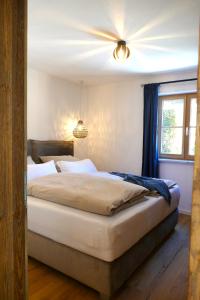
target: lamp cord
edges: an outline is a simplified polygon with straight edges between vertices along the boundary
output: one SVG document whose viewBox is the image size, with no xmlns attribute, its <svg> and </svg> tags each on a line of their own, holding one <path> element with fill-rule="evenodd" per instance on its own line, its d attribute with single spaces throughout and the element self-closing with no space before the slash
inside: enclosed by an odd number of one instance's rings
<svg viewBox="0 0 200 300">
<path fill-rule="evenodd" d="M 81 79 L 80 86 L 80 118 L 78 119 L 82 120 L 82 106 L 83 94 L 82 96 L 83 92 L 83 85 L 84 83 Z"/>
</svg>

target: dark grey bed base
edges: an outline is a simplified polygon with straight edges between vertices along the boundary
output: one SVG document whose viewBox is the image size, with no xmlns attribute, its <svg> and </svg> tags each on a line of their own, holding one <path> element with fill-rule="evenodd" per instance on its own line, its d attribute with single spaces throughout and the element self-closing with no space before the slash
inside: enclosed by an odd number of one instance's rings
<svg viewBox="0 0 200 300">
<path fill-rule="evenodd" d="M 167 236 L 171 233 L 177 224 L 178 216 L 178 211 L 177 209 L 164 220 L 129 250 L 119 258 L 112 262 L 106 262 L 71 248 L 29 231 L 28 238 L 29 255 L 34 258 L 52 267 L 90 287 L 91 287 L 100 292 L 102 299 L 109 299 L 117 291 L 136 269 L 137 267 L 141 265 L 144 261 L 161 242 L 165 240 Z"/>
</svg>

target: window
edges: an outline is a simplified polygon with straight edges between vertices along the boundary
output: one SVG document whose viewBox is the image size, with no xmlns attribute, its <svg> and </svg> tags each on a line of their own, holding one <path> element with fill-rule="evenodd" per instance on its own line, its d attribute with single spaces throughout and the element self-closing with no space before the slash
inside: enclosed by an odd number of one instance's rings
<svg viewBox="0 0 200 300">
<path fill-rule="evenodd" d="M 167 96 L 163 96 L 159 98 L 159 129 L 158 133 L 159 141 L 159 156 L 162 158 L 167 158 L 189 160 L 194 160 L 195 144 L 197 112 L 197 94 L 193 94 L 188 94 Z"/>
</svg>

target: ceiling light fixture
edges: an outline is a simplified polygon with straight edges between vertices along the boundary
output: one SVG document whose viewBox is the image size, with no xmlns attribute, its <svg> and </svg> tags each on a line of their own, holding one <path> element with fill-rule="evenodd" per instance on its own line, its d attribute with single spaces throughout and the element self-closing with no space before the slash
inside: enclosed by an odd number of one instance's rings
<svg viewBox="0 0 200 300">
<path fill-rule="evenodd" d="M 125 61 L 130 55 L 130 51 L 128 47 L 126 45 L 126 41 L 122 40 L 120 40 L 116 43 L 118 44 L 113 53 L 113 55 L 115 59 L 116 60 L 120 62 L 125 62 Z"/>
</svg>

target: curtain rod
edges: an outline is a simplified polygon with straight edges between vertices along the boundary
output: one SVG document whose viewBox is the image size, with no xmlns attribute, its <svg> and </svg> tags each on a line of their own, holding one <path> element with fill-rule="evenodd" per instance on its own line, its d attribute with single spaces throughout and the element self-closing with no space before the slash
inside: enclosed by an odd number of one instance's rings
<svg viewBox="0 0 200 300">
<path fill-rule="evenodd" d="M 156 83 L 151 83 L 154 84 L 162 85 L 166 84 L 177 83 L 191 81 L 195 81 L 198 79 L 196 78 L 192 78 L 188 79 L 184 79 L 180 80 L 168 81 Z M 146 85 L 144 84 L 140 85 L 143 87 Z"/>
</svg>

